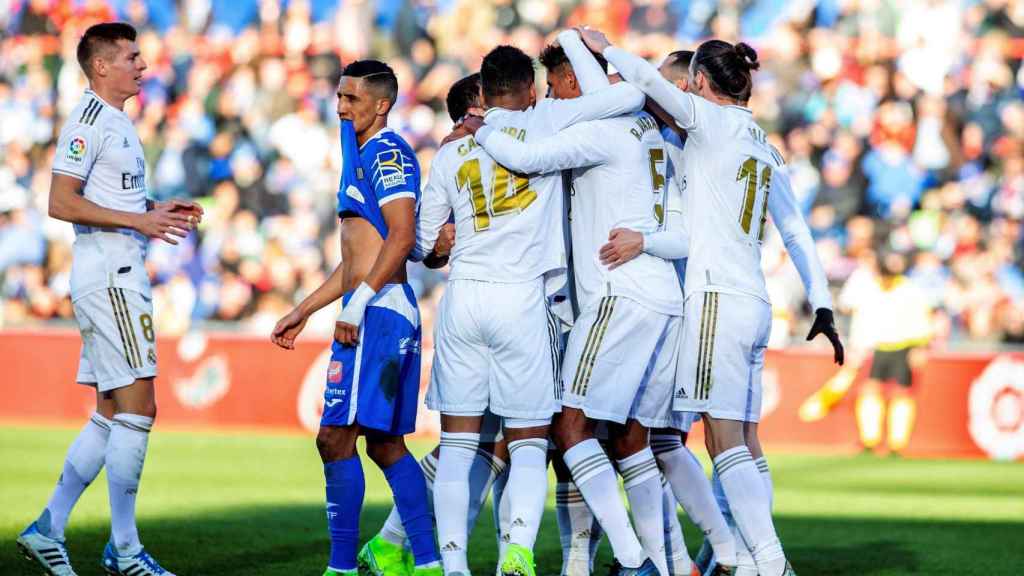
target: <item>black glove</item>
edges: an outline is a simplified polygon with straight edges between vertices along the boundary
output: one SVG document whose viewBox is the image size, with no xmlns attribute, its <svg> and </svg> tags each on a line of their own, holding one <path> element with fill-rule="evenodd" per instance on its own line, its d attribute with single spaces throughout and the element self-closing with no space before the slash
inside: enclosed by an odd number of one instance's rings
<svg viewBox="0 0 1024 576">
<path fill-rule="evenodd" d="M 834 360 L 838 365 L 843 365 L 844 361 L 844 350 L 838 334 L 835 327 L 832 310 L 825 308 L 818 308 L 815 313 L 816 317 L 806 340 L 810 341 L 819 334 L 824 334 L 831 343 L 834 350 Z"/>
<path fill-rule="evenodd" d="M 449 260 L 449 255 L 440 256 L 432 251 L 423 259 L 422 263 L 429 269 L 436 269 L 441 268 L 448 264 Z"/>
</svg>

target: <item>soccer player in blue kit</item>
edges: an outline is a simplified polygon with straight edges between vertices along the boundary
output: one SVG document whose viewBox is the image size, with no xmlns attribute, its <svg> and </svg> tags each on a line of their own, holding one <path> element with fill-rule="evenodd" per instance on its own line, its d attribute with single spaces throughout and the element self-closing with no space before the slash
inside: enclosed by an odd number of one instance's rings
<svg viewBox="0 0 1024 576">
<path fill-rule="evenodd" d="M 341 231 L 342 261 L 325 283 L 277 323 L 271 340 L 289 350 L 311 314 L 342 297 L 344 306 L 337 320 L 327 378 L 322 419 L 316 443 L 323 462 L 326 481 L 326 509 L 331 542 L 330 560 L 324 576 L 355 575 L 359 520 L 365 488 L 363 470 L 355 444 L 359 435 L 365 436 L 367 455 L 384 471 L 412 548 L 417 576 L 441 576 L 423 471 L 405 446 L 403 435 L 414 431 L 419 388 L 421 327 L 415 296 L 406 279 L 405 263 L 416 239 L 416 207 L 420 193 L 419 166 L 412 148 L 397 134 L 386 127 L 387 118 L 397 96 L 397 80 L 392 69 L 380 61 L 364 60 L 351 63 L 343 71 L 338 91 L 343 161 L 343 174 L 338 194 Z"/>
</svg>

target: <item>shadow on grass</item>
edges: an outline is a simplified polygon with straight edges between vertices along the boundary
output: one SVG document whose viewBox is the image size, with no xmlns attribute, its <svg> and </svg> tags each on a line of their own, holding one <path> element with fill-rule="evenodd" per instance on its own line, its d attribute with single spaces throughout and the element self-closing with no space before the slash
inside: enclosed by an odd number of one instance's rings
<svg viewBox="0 0 1024 576">
<path fill-rule="evenodd" d="M 1017 574 L 1023 559 L 1019 544 L 1024 525 L 1009 523 L 932 522 L 853 518 L 841 519 L 779 517 L 775 522 L 789 557 L 801 575 L 822 575 L 983 574 L 987 576 Z M 140 520 L 140 531 L 149 550 L 178 576 L 316 576 L 322 574 L 327 559 L 328 545 L 323 510 L 317 506 L 302 504 L 222 509 L 187 517 L 148 518 Z M 73 522 L 67 533 L 72 560 L 79 576 L 101 576 L 98 557 L 108 536 L 107 526 L 75 526 Z M 470 568 L 477 574 L 492 574 L 496 561 L 496 548 L 489 507 L 482 512 L 470 544 Z M 561 554 L 554 511 L 548 508 L 536 547 L 537 574 L 543 576 L 559 573 Z M 12 534 L 0 551 L 0 575 L 39 574 L 32 565 L 18 557 Z M 378 531 L 390 509 L 375 502 L 365 506 L 360 532 L 364 541 Z M 700 544 L 699 532 L 686 522 L 686 538 L 692 554 Z M 604 564 L 611 560 L 607 543 L 603 544 L 594 573 L 605 574 Z"/>
</svg>

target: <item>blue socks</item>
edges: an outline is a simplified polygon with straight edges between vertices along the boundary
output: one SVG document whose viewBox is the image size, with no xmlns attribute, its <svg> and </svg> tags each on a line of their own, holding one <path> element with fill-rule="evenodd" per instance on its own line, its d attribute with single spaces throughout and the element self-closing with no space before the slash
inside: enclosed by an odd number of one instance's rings
<svg viewBox="0 0 1024 576">
<path fill-rule="evenodd" d="M 435 545 L 432 513 L 429 507 L 426 484 L 422 470 L 412 455 L 408 453 L 383 471 L 393 493 L 393 498 L 404 527 L 412 549 L 416 566 L 421 566 L 440 561 Z M 355 545 L 353 540 L 351 557 L 352 561 L 351 566 L 355 567 Z M 362 487 L 360 483 L 360 503 L 362 496 Z M 334 556 L 332 545 L 332 561 Z"/>
<path fill-rule="evenodd" d="M 326 512 L 331 542 L 329 568 L 336 571 L 356 570 L 356 557 L 359 538 L 359 523 L 365 488 L 365 482 L 360 458 L 358 454 L 353 457 L 323 464 L 326 483 Z M 420 475 L 421 486 L 424 481 Z M 425 498 L 420 499 L 425 502 Z"/>
</svg>

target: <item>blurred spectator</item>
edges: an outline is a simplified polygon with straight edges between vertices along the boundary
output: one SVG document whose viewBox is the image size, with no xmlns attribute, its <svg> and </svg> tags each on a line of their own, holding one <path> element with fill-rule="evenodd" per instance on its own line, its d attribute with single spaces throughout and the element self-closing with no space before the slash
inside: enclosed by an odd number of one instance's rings
<svg viewBox="0 0 1024 576">
<path fill-rule="evenodd" d="M 140 28 L 139 43 L 149 67 L 141 95 L 127 107 L 145 145 L 149 190 L 154 198 L 188 197 L 199 200 L 208 211 L 200 232 L 177 248 L 153 243 L 149 263 L 160 334 L 179 334 L 195 325 L 222 324 L 233 329 L 266 332 L 280 314 L 318 285 L 340 257 L 334 195 L 341 163 L 334 93 L 342 65 L 362 56 L 386 59 L 399 74 L 400 94 L 391 122 L 417 149 L 424 171 L 451 124 L 442 104 L 450 83 L 477 67 L 483 55 L 497 43 L 512 43 L 535 55 L 558 27 L 584 24 L 599 27 L 624 46 L 659 62 L 669 50 L 695 47 L 702 38 L 747 39 L 759 50 L 766 68 L 755 77 L 753 113 L 788 161 L 795 191 L 807 217 L 831 282 L 853 298 L 859 279 L 873 276 L 875 246 L 905 256 L 908 275 L 936 310 L 937 328 L 932 347 L 965 340 L 1012 343 L 1024 342 L 1024 86 L 1024 2 L 927 0 L 901 2 L 641 0 L 483 0 L 344 2 L 322 0 L 13 0 L 0 15 L 0 307 L 0 322 L 9 325 L 67 318 L 71 227 L 45 217 L 55 133 L 86 85 L 73 55 L 78 36 L 93 22 L 121 18 Z M 786 345 L 805 329 L 807 318 L 802 288 L 776 235 L 765 249 L 765 268 L 776 311 L 772 345 Z M 411 278 L 429 318 L 443 274 L 410 265 Z M 332 329 L 329 316 L 310 330 L 325 335 Z"/>
</svg>

